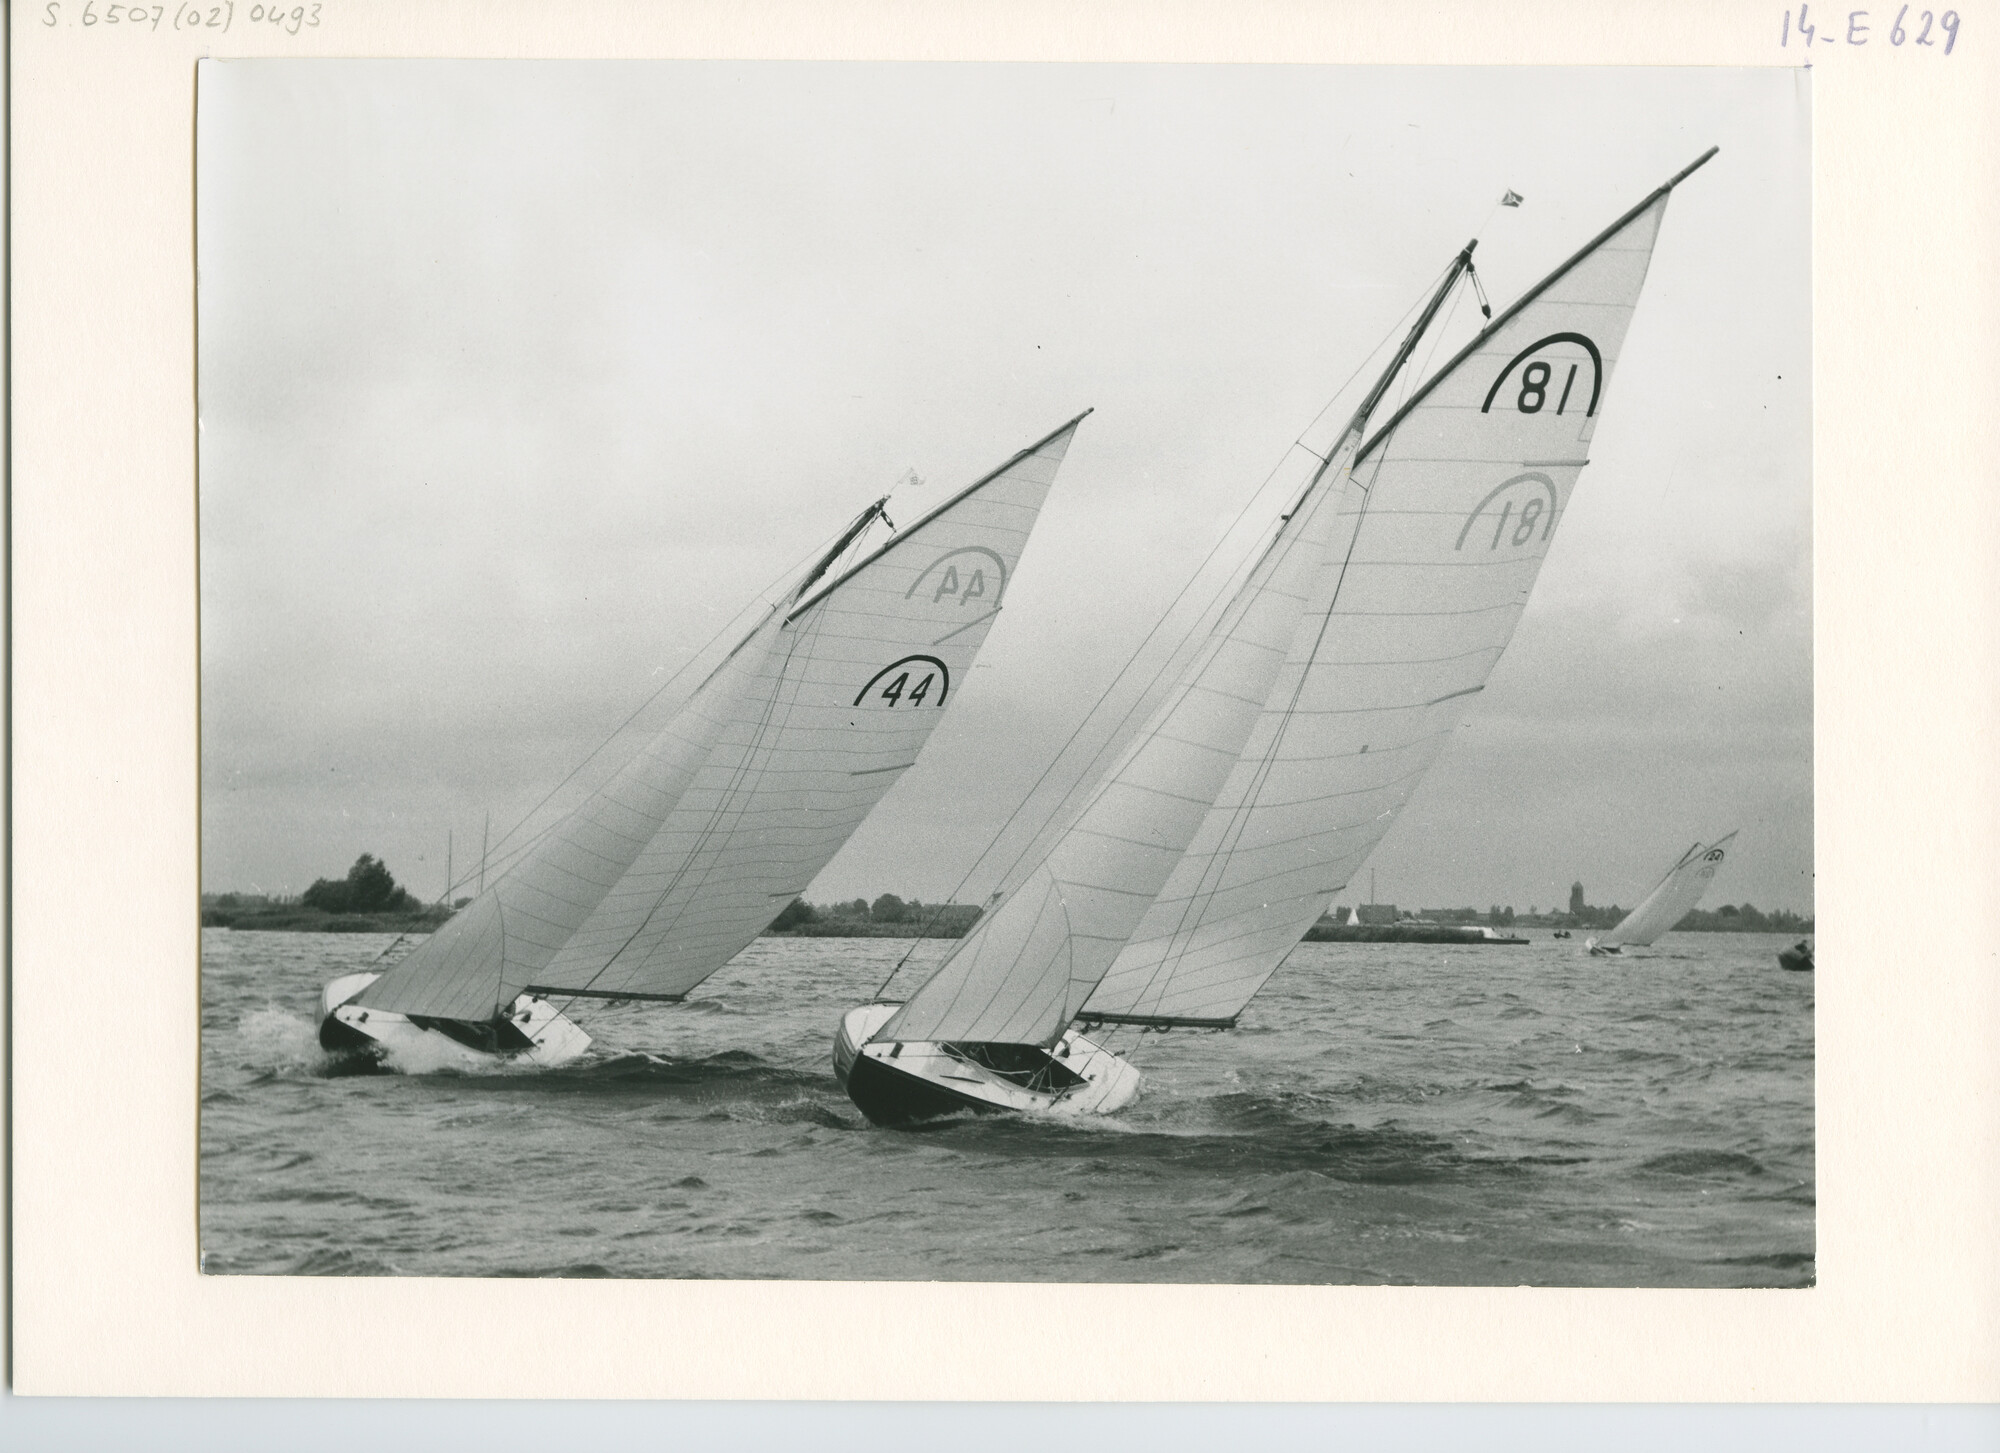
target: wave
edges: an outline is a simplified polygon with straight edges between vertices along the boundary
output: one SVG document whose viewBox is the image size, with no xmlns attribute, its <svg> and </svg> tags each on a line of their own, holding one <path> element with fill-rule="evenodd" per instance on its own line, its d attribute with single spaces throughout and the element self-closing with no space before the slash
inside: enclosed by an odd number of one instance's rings
<svg viewBox="0 0 2000 1453">
<path fill-rule="evenodd" d="M 670 1058 L 646 1052 L 622 1051 L 553 1069 L 530 1067 L 523 1071 L 463 1078 L 457 1083 L 464 1092 L 528 1097 L 554 1105 L 584 1102 L 622 1102 L 639 1109 L 656 1106 L 665 1113 L 694 1111 L 701 1119 L 805 1125 L 829 1129 L 857 1129 L 863 1124 L 857 1112 L 847 1117 L 832 1105 L 834 1086 L 829 1073 L 773 1063 L 752 1052 L 732 1049 L 697 1058 Z"/>
<path fill-rule="evenodd" d="M 1640 1163 L 1639 1170 L 1664 1174 L 1693 1176 L 1723 1174 L 1765 1175 L 1767 1169 L 1753 1157 L 1736 1152 L 1709 1150 L 1679 1150 L 1654 1156 Z"/>
<path fill-rule="evenodd" d="M 320 1047 L 317 1020 L 273 1003 L 245 1012 L 237 1026 L 236 1039 L 242 1055 L 241 1066 L 252 1073 L 252 1083 L 299 1078 L 334 1078 L 391 1073 L 419 1076 L 474 1076 L 531 1073 L 537 1068 L 525 1061 L 493 1060 L 473 1056 L 442 1036 L 430 1036 L 382 1055 L 350 1051 L 331 1053 Z"/>
<path fill-rule="evenodd" d="M 377 1062 L 381 1070 L 409 1076 L 454 1077 L 478 1078 L 532 1075 L 542 1072 L 542 1068 L 526 1060 L 496 1057 L 469 1051 L 444 1035 L 433 1032 L 414 1037 L 407 1042 L 383 1049 Z M 372 1057 L 367 1055 L 347 1054 L 327 1056 L 330 1071 L 351 1068 L 356 1062 L 367 1063 Z"/>
<path fill-rule="evenodd" d="M 246 1068 L 272 1074 L 308 1072 L 320 1067 L 326 1058 L 318 1043 L 316 1024 L 304 1016 L 274 1004 L 268 1004 L 243 1014 L 237 1026 L 236 1037 Z"/>
<path fill-rule="evenodd" d="M 320 1248 L 307 1253 L 285 1269 L 284 1274 L 293 1275 L 338 1276 L 344 1275 L 363 1276 L 400 1275 L 401 1269 L 387 1261 L 343 1248 Z"/>
<path fill-rule="evenodd" d="M 1743 1255 L 1713 1258 L 1714 1264 L 1727 1265 L 1760 1266 L 1786 1270 L 1801 1269 L 1812 1270 L 1816 1265 L 1816 1254 L 1812 1252 L 1779 1251 L 1761 1254 Z"/>
<path fill-rule="evenodd" d="M 1497 1158 L 1468 1155 L 1444 1137 L 1395 1125 L 1363 1127 L 1329 1118 L 1330 1104 L 1313 1093 L 1230 1093 L 1158 1107 L 1148 1120 L 965 1115 L 928 1122 L 914 1132 L 978 1154 L 1056 1162 L 1081 1161 L 1084 1169 L 1186 1171 L 1202 1175 L 1276 1175 L 1305 1170 L 1337 1180 L 1378 1184 L 1408 1184 L 1479 1172 L 1506 1163 Z"/>
<path fill-rule="evenodd" d="M 714 997 L 685 1000 L 676 1007 L 678 1013 L 711 1016 L 744 1016 L 747 1011 L 723 999 Z"/>
</svg>

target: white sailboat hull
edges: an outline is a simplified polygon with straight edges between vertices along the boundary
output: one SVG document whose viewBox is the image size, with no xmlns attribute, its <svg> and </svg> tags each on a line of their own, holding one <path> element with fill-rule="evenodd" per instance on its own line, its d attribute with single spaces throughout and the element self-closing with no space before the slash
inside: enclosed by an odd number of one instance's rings
<svg viewBox="0 0 2000 1453">
<path fill-rule="evenodd" d="M 522 1063 L 551 1068 L 579 1059 L 591 1042 L 589 1036 L 545 999 L 523 993 L 504 1014 L 485 1022 L 422 1018 L 355 1004 L 353 1000 L 380 976 L 366 972 L 338 977 L 322 991 L 318 1040 L 329 1052 L 372 1057 L 384 1068 L 406 1072 L 491 1068 L 499 1064 Z"/>
<path fill-rule="evenodd" d="M 877 1003 L 858 1007 L 845 1015 L 835 1039 L 835 1073 L 863 1114 L 878 1125 L 901 1126 L 963 1113 L 1073 1116 L 1111 1114 L 1137 1097 L 1144 1078 L 1138 1068 L 1072 1029 L 1048 1053 L 1027 1045 L 952 1044 L 914 1041 L 871 1043 L 869 1039 L 901 1006 Z"/>
<path fill-rule="evenodd" d="M 860 1006 L 848 1012 L 841 1020 L 836 1035 L 833 1056 L 836 1079 L 844 1087 L 853 1064 L 861 1048 L 892 1015 L 899 1004 L 878 1002 Z"/>
</svg>

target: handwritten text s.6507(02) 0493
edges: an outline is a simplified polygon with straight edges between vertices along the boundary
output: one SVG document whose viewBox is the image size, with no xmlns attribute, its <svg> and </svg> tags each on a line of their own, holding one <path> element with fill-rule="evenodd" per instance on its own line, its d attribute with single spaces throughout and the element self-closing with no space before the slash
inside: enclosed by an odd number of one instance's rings
<svg viewBox="0 0 2000 1453">
<path fill-rule="evenodd" d="M 321 27 L 323 6 L 320 0 L 299 4 L 241 4 L 236 0 L 225 0 L 219 4 L 199 4 L 181 0 L 171 8 L 164 4 L 101 3 L 97 0 L 43 0 L 38 21 L 43 28 L 63 27 L 110 32 L 207 31 L 231 32 L 237 22 L 288 35 Z"/>
</svg>

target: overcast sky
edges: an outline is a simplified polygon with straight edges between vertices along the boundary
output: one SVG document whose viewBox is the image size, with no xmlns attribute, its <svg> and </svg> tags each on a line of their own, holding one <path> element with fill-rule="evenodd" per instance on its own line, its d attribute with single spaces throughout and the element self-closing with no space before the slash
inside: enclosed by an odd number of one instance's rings
<svg viewBox="0 0 2000 1453">
<path fill-rule="evenodd" d="M 1486 291 L 1502 306 L 1711 143 L 1723 152 L 1676 193 L 1583 476 L 1514 640 L 1457 736 L 1371 860 L 1385 902 L 1549 907 L 1581 876 L 1592 902 L 1633 904 L 1691 841 L 1742 832 L 1707 901 L 1812 906 L 1810 326 L 1806 77 L 1798 71 L 240 61 L 203 64 L 199 109 L 204 888 L 295 892 L 371 850 L 423 897 L 442 892 L 448 830 L 462 877 L 490 810 L 497 840 L 762 588 L 914 468 L 891 510 L 912 516 L 1090 406 L 977 669 L 923 755 L 807 895 L 944 897 L 1284 452 L 1476 230 Z M 1480 321 L 1469 304 L 1454 312 L 1438 361 Z"/>
</svg>

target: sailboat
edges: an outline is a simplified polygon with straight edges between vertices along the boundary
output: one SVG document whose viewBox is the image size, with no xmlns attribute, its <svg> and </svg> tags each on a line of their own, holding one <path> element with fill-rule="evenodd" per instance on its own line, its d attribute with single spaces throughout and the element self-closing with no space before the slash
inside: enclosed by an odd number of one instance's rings
<svg viewBox="0 0 2000 1453">
<path fill-rule="evenodd" d="M 439 930 L 391 968 L 336 978 L 322 994 L 319 1042 L 330 1051 L 363 1053 L 400 1068 L 511 1060 L 552 1068 L 578 1058 L 591 1040 L 563 1011 L 580 998 L 676 1002 L 745 947 L 806 886 L 908 768 L 962 685 L 999 611 L 1023 549 L 1082 414 L 871 549 L 862 537 L 885 517 L 886 498 L 868 507 L 769 607 L 659 733 Z"/>
<path fill-rule="evenodd" d="M 1736 833 L 1732 832 L 1712 844 L 1697 843 L 1690 847 L 1638 905 L 1601 938 L 1586 939 L 1586 950 L 1593 956 L 1619 955 L 1625 945 L 1647 947 L 1676 924 L 1695 907 L 1715 875 Z"/>
<path fill-rule="evenodd" d="M 1498 316 L 1371 433 L 1371 417 L 1454 287 L 1471 275 L 1474 242 L 1461 251 L 1331 451 L 1313 452 L 1310 480 L 1160 706 L 1051 845 L 904 1003 L 883 1000 L 848 1011 L 835 1037 L 835 1071 L 865 1116 L 891 1126 L 958 1112 L 1111 1113 L 1139 1094 L 1141 1072 L 1091 1035 L 1106 1029 L 1227 1029 L 1379 842 L 1507 644 L 1582 468 L 1672 189 L 1715 153 L 1713 148 L 1640 202 Z"/>
</svg>

